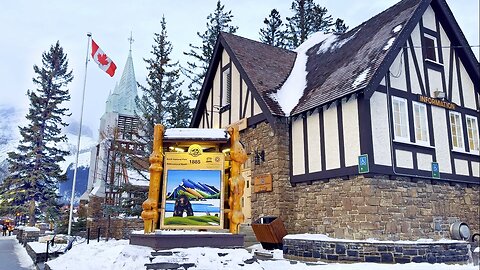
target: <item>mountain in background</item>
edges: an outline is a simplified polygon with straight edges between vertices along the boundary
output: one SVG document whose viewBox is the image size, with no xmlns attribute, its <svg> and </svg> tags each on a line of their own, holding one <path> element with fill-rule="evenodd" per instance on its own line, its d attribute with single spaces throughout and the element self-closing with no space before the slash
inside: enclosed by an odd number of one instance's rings
<svg viewBox="0 0 480 270">
<path fill-rule="evenodd" d="M 18 126 L 25 126 L 29 122 L 25 119 L 26 111 L 17 109 L 12 106 L 4 105 L 0 104 L 0 184 L 8 174 L 7 153 L 15 150 L 21 138 Z M 69 126 L 64 128 L 63 132 L 67 137 L 68 141 L 61 144 L 60 147 L 64 150 L 68 150 L 71 155 L 64 157 L 65 161 L 60 164 L 61 168 L 67 175 L 67 180 L 59 184 L 59 193 L 62 202 L 70 202 L 73 179 L 74 166 L 76 155 L 79 126 L 79 122 L 71 120 Z M 96 141 L 93 137 L 93 132 L 89 127 L 82 125 L 82 134 L 80 146 L 75 194 L 76 200 L 86 191 L 88 180 L 88 175 L 90 160 L 90 149 L 96 145 Z"/>
</svg>

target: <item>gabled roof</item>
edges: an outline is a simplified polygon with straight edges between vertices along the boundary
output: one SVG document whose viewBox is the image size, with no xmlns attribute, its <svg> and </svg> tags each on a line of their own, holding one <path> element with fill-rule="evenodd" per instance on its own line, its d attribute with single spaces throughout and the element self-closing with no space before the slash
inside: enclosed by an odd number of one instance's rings
<svg viewBox="0 0 480 270">
<path fill-rule="evenodd" d="M 307 53 L 308 57 L 307 68 L 307 86 L 301 99 L 291 113 L 293 115 L 304 112 L 357 92 L 364 92 L 367 97 L 371 95 L 387 72 L 401 48 L 405 45 L 413 30 L 430 4 L 442 22 L 453 45 L 460 46 L 457 50 L 465 63 L 470 74 L 478 82 L 479 78 L 479 69 L 472 51 L 446 3 L 444 0 L 403 0 L 395 5 L 344 34 L 336 37 L 336 41 L 326 40 L 312 47 Z"/>
<path fill-rule="evenodd" d="M 251 40 L 231 34 L 226 33 L 222 33 L 221 36 L 225 40 L 227 51 L 231 51 L 248 78 L 244 78 L 249 80 L 262 99 L 274 115 L 285 115 L 276 101 L 271 99 L 269 94 L 280 87 L 285 81 L 289 75 L 295 61 L 296 56 L 295 52 L 280 48 L 271 46 L 260 42 Z"/>
<path fill-rule="evenodd" d="M 284 114 L 277 102 L 269 97 L 270 93 L 281 86 L 288 76 L 295 61 L 296 53 L 291 51 L 267 45 L 263 43 L 227 33 L 223 32 L 218 36 L 213 55 L 197 103 L 192 121 L 191 126 L 197 126 L 201 119 L 201 113 L 204 111 L 206 103 L 218 63 L 220 62 L 222 49 L 225 49 L 245 81 L 251 92 L 269 121 L 273 121 L 272 115 L 284 116 Z"/>
<path fill-rule="evenodd" d="M 344 34 L 336 37 L 335 43 L 328 39 L 314 46 L 308 50 L 307 74 L 307 86 L 301 99 L 291 114 L 294 115 L 322 105 L 365 88 L 368 84 L 387 55 L 396 39 L 408 22 L 422 1 L 418 0 L 404 0 L 386 10 Z"/>
<path fill-rule="evenodd" d="M 207 90 L 211 87 L 216 66 L 221 58 L 221 49 L 225 48 L 246 82 L 263 111 L 270 117 L 275 116 L 296 115 L 330 103 L 353 94 L 364 93 L 367 97 L 371 96 L 381 81 L 387 73 L 395 58 L 407 41 L 415 27 L 419 22 L 428 6 L 431 5 L 451 41 L 452 46 L 457 46 L 456 50 L 474 82 L 475 88 L 478 92 L 480 88 L 480 78 L 479 65 L 460 28 L 456 22 L 445 0 L 403 0 L 346 33 L 339 35 L 333 35 L 310 48 L 306 53 L 308 58 L 306 66 L 306 87 L 298 103 L 291 112 L 283 112 L 281 107 L 276 100 L 271 98 L 271 94 L 277 92 L 287 79 L 293 67 L 296 57 L 303 57 L 294 52 L 270 46 L 262 43 L 226 33 L 220 35 L 215 48 L 214 55 L 197 104 L 192 125 L 198 124 L 208 96 Z"/>
</svg>

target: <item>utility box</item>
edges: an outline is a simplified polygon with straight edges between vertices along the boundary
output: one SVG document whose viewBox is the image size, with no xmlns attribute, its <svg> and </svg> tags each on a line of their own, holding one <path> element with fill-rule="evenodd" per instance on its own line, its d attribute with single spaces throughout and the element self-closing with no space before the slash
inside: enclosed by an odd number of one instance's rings
<svg viewBox="0 0 480 270">
<path fill-rule="evenodd" d="M 258 241 L 261 243 L 263 248 L 268 250 L 275 249 L 283 249 L 283 237 L 287 235 L 287 232 L 283 223 L 281 219 L 273 216 L 263 217 L 258 219 L 252 224 L 252 228 Z"/>
</svg>

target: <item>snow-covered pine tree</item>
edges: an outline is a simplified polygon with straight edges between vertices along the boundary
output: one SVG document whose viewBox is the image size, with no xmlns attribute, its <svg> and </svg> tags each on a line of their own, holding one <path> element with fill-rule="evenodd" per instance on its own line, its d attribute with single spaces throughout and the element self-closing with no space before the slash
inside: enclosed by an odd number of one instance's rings
<svg viewBox="0 0 480 270">
<path fill-rule="evenodd" d="M 344 20 L 343 20 L 339 18 L 338 17 L 334 25 L 333 32 L 334 33 L 340 33 L 338 34 L 344 33 L 348 30 L 348 26 L 345 25 Z"/>
<path fill-rule="evenodd" d="M 151 153 L 152 147 L 154 124 L 161 124 L 168 126 L 167 120 L 174 104 L 170 97 L 175 94 L 183 82 L 179 81 L 180 69 L 177 62 L 173 62 L 170 56 L 173 48 L 171 43 L 168 39 L 165 16 L 163 16 L 161 22 L 161 29 L 160 33 L 154 33 L 154 42 L 151 53 L 153 58 L 143 60 L 148 64 L 147 86 L 137 85 L 142 89 L 143 93 L 142 97 L 136 99 L 138 110 L 138 116 L 141 123 L 140 127 L 144 137 L 141 138 L 147 147 L 147 154 Z"/>
<path fill-rule="evenodd" d="M 283 24 L 280 13 L 276 9 L 272 9 L 268 17 L 264 19 L 265 28 L 260 28 L 260 41 L 266 44 L 278 47 L 285 47 L 284 40 L 284 31 L 282 28 Z"/>
<path fill-rule="evenodd" d="M 203 80 L 206 74 L 218 35 L 222 32 L 235 33 L 238 27 L 232 26 L 230 24 L 232 20 L 233 16 L 231 11 L 225 12 L 220 0 L 218 0 L 215 11 L 207 16 L 207 29 L 203 34 L 197 33 L 198 37 L 202 40 L 202 44 L 198 46 L 189 43 L 190 51 L 184 53 L 184 54 L 193 58 L 191 62 L 187 62 L 187 67 L 182 69 L 184 75 L 188 77 L 191 81 L 188 87 L 190 94 L 190 99 L 196 102 L 201 89 Z"/>
<path fill-rule="evenodd" d="M 30 101 L 30 106 L 26 118 L 31 122 L 23 127 L 19 127 L 22 138 L 15 152 L 8 152 L 9 174 L 0 188 L 0 208 L 5 212 L 14 213 L 18 211 L 29 214 L 29 224 L 33 225 L 36 220 L 36 214 L 44 213 L 48 208 L 50 213 L 53 209 L 58 209 L 56 189 L 58 181 L 66 179 L 59 166 L 59 162 L 64 161 L 64 156 L 70 154 L 57 146 L 67 140 L 66 136 L 61 134 L 61 129 L 68 125 L 61 119 L 68 114 L 68 109 L 62 106 L 64 102 L 70 100 L 69 90 L 65 87 L 73 80 L 72 70 L 69 70 L 67 56 L 58 42 L 51 46 L 49 51 L 42 54 L 42 66 L 33 65 L 35 76 L 32 80 L 38 89 L 26 91 Z"/>
<path fill-rule="evenodd" d="M 291 17 L 287 17 L 288 24 L 285 33 L 287 45 L 289 49 L 294 49 L 304 42 L 311 35 L 316 32 L 330 32 L 333 22 L 331 15 L 327 15 L 327 9 L 317 4 L 312 0 L 294 0 L 291 5 L 291 9 L 295 14 Z"/>
</svg>

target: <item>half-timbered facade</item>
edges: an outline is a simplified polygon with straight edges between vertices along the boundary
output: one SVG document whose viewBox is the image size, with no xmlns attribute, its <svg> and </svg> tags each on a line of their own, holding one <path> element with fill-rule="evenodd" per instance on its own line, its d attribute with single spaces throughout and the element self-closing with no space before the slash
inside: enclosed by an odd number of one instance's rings
<svg viewBox="0 0 480 270">
<path fill-rule="evenodd" d="M 478 62 L 444 0 L 404 0 L 342 35 L 317 35 L 294 52 L 273 47 L 226 33 L 219 36 L 212 61 L 192 121 L 192 127 L 218 128 L 237 123 L 243 126 L 242 136 L 251 157 L 249 174 L 253 180 L 257 175 L 272 174 L 272 191 L 251 194 L 252 219 L 265 215 L 278 215 L 284 220 L 289 231 L 327 233 L 337 237 L 402 239 L 445 236 L 448 224 L 458 220 L 469 222 L 472 228 L 479 230 L 478 214 L 480 174 L 479 129 L 480 72 Z"/>
</svg>

